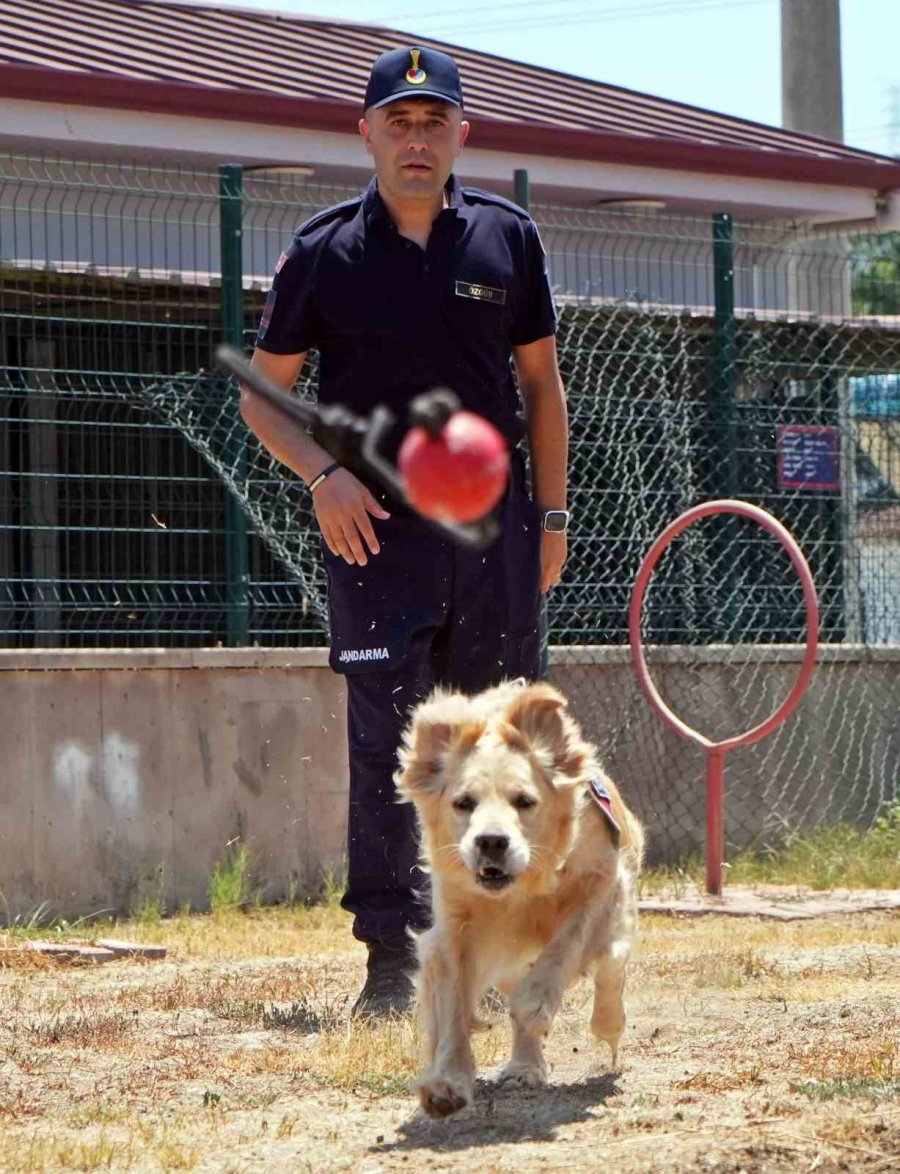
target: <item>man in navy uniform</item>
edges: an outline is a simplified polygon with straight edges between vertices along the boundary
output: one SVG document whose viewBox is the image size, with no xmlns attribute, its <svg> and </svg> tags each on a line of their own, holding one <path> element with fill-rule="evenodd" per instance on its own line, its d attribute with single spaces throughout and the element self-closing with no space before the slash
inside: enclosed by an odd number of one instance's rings
<svg viewBox="0 0 900 1174">
<path fill-rule="evenodd" d="M 505 679 L 539 675 L 539 598 L 559 580 L 566 553 L 567 408 L 556 360 L 554 311 L 539 234 L 526 212 L 501 197 L 462 186 L 451 171 L 468 135 L 458 70 L 452 58 L 431 48 L 406 48 L 384 53 L 372 67 L 359 129 L 377 173 L 363 196 L 318 213 L 299 228 L 280 259 L 259 332 L 252 364 L 283 388 L 293 387 L 310 348 L 320 352 L 318 401 L 368 415 L 377 404 L 387 404 L 400 424 L 386 454 L 391 458 L 408 424 L 408 404 L 419 394 L 440 385 L 454 390 L 466 408 L 488 418 L 506 437 L 512 454 L 511 484 L 498 510 L 500 537 L 478 553 L 455 545 L 367 481 L 363 470 L 343 466 L 250 389 L 242 390 L 243 419 L 272 453 L 308 483 L 323 540 L 330 609 L 333 669 L 347 676 L 350 762 L 349 871 L 344 906 L 355 915 L 354 934 L 368 946 L 367 978 L 354 1012 L 375 1015 L 403 1012 L 411 1002 L 414 955 L 408 930 L 429 924 L 412 808 L 397 804 L 393 782 L 400 735 L 411 708 L 439 683 L 473 693 Z M 519 443 L 527 432 L 533 497 L 529 495 Z"/>
</svg>

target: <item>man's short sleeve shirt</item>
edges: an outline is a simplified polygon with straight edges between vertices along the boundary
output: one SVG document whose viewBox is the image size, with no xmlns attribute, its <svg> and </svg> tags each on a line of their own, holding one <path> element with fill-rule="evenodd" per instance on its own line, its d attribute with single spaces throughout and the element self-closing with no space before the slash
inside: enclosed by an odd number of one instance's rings
<svg viewBox="0 0 900 1174">
<path fill-rule="evenodd" d="M 536 227 L 525 211 L 499 196 L 460 186 L 453 176 L 448 186 L 448 206 L 435 219 L 426 250 L 399 235 L 373 182 L 364 196 L 321 212 L 299 228 L 279 262 L 261 322 L 257 344 L 262 350 L 291 355 L 316 348 L 320 357 L 319 403 L 341 403 L 357 413 L 367 416 L 376 404 L 386 404 L 398 417 L 398 436 L 405 432 L 407 404 L 418 394 L 439 385 L 456 391 L 464 406 L 489 418 L 514 444 L 522 434 L 518 396 L 510 366 L 511 349 L 554 334 L 556 323 L 544 253 Z"/>
</svg>

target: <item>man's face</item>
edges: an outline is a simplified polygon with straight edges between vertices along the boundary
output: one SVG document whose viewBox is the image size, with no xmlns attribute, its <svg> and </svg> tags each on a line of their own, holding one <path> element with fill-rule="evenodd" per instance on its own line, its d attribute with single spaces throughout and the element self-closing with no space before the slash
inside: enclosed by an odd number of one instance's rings
<svg viewBox="0 0 900 1174">
<path fill-rule="evenodd" d="M 368 111 L 358 125 L 368 151 L 373 157 L 380 187 L 389 194 L 399 198 L 433 200 L 444 187 L 468 134 L 469 124 L 463 120 L 460 109 L 452 104 L 436 99 L 402 99 L 383 107 Z"/>
</svg>

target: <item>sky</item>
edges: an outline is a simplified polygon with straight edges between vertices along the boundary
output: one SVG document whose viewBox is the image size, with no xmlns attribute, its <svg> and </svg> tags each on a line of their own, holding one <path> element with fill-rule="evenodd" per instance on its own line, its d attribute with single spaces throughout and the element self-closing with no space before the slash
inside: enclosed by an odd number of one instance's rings
<svg viewBox="0 0 900 1174">
<path fill-rule="evenodd" d="M 780 125 L 780 0 L 492 0 L 446 0 L 445 5 L 418 5 L 404 0 L 214 0 L 219 5 L 263 9 L 379 24 L 415 36 L 432 38 L 770 124 Z M 845 141 L 868 150 L 900 155 L 900 0 L 841 0 L 841 22 Z"/>
</svg>

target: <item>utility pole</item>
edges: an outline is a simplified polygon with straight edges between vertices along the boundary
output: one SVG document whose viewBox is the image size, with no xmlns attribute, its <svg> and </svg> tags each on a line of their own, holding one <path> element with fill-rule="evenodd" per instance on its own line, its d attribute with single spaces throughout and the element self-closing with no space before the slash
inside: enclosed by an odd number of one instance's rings
<svg viewBox="0 0 900 1174">
<path fill-rule="evenodd" d="M 782 123 L 785 128 L 839 142 L 844 141 L 840 25 L 840 0 L 781 0 Z M 821 401 L 829 422 L 841 425 L 841 499 L 823 501 L 819 519 L 822 530 L 840 553 L 834 563 L 842 599 L 840 624 L 847 639 L 857 643 L 862 635 L 859 575 L 859 547 L 856 531 L 858 512 L 858 492 L 855 479 L 856 439 L 850 424 L 850 382 L 833 371 L 820 382 Z M 808 242 L 792 252 L 787 267 L 789 309 L 814 315 L 850 316 L 852 306 L 850 268 L 846 261 L 846 242 L 840 238 Z"/>
<path fill-rule="evenodd" d="M 840 0 L 781 0 L 782 112 L 782 125 L 787 128 L 837 141 L 843 141 L 843 120 L 840 30 Z"/>
</svg>

